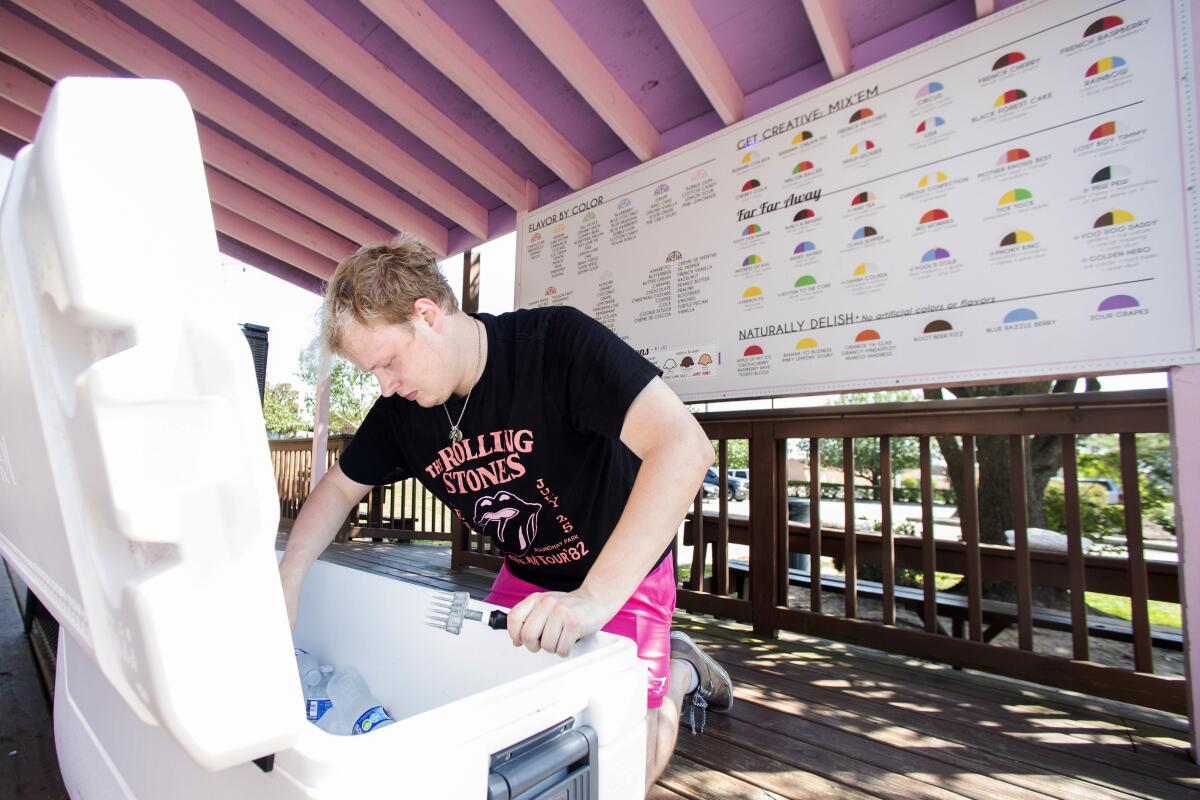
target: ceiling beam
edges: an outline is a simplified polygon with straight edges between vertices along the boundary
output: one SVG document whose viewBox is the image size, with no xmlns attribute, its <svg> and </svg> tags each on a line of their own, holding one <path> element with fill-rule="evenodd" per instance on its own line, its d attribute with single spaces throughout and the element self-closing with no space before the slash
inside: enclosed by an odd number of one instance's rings
<svg viewBox="0 0 1200 800">
<path fill-rule="evenodd" d="M 366 218 L 336 200 L 226 137 L 202 122 L 197 128 L 203 156 L 207 163 L 281 204 L 330 229 L 351 241 L 360 244 L 383 242 L 395 236 L 393 232 Z"/>
<path fill-rule="evenodd" d="M 853 70 L 851 44 L 837 0 L 803 0 L 803 4 L 815 34 L 824 59 L 833 79 L 838 79 Z"/>
<path fill-rule="evenodd" d="M 214 201 L 211 207 L 213 212 L 215 229 L 240 242 L 270 255 L 322 279 L 328 279 L 333 273 L 337 262 L 313 251 L 228 209 Z M 0 96 L 0 129 L 27 142 L 33 141 L 40 119 L 40 115 L 19 106 Z M 314 224 L 305 220 L 306 225 L 316 228 Z"/>
<path fill-rule="evenodd" d="M 48 100 L 51 89 L 51 85 L 10 63 L 0 61 L 0 95 L 24 109 L 33 113 L 40 114 Z"/>
<path fill-rule="evenodd" d="M 192 0 L 175 0 L 167 4 L 159 0 L 122 0 L 123 3 L 185 45 L 203 56 L 314 131 L 476 235 L 487 238 L 487 209 L 330 97 L 313 86 L 236 30 Z"/>
<path fill-rule="evenodd" d="M 336 268 L 337 262 L 320 255 L 273 231 L 214 203 L 212 209 L 216 230 L 241 242 L 324 280 L 328 280 Z"/>
<path fill-rule="evenodd" d="M 995 8 L 994 0 L 975 0 L 975 6 L 977 19 L 991 14 L 994 12 Z"/>
<path fill-rule="evenodd" d="M 642 161 L 650 160 L 660 153 L 660 133 L 628 96 L 551 0 L 497 0 L 498 4 L 636 156 Z"/>
<path fill-rule="evenodd" d="M 40 120 L 39 116 L 0 96 L 0 130 L 27 142 L 31 142 L 35 136 Z"/>
<path fill-rule="evenodd" d="M 573 189 L 578 190 L 591 183 L 591 162 L 574 147 L 439 16 L 421 0 L 360 0 L 363 4 L 426 60 L 461 89 L 536 157 Z"/>
<path fill-rule="evenodd" d="M 377 224 L 201 122 L 196 126 L 205 162 L 324 226 L 359 244 L 385 241 L 393 235 L 391 231 Z M 0 52 L 51 79 L 74 75 L 111 77 L 117 74 L 75 50 L 43 30 L 0 8 Z M 28 110 L 40 114 L 45 105 L 50 86 L 13 66 L 6 74 L 14 86 L 12 98 Z"/>
<path fill-rule="evenodd" d="M 744 95 L 729 67 L 690 0 L 643 0 L 646 6 L 705 94 L 726 126 L 744 118 Z"/>
<path fill-rule="evenodd" d="M 325 281 L 249 246 L 219 231 L 217 237 L 219 248 L 222 254 L 242 264 L 253 267 L 264 273 L 280 279 L 320 297 L 324 295 Z"/>
<path fill-rule="evenodd" d="M 206 176 L 211 202 L 274 231 L 310 250 L 337 262 L 352 254 L 357 248 L 356 244 L 335 234 L 277 202 L 261 195 L 211 167 L 205 166 Z M 50 96 L 51 86 L 6 62 L 0 62 L 0 129 L 27 141 L 33 141 L 40 120 Z"/>
<path fill-rule="evenodd" d="M 280 234 L 312 251 L 338 262 L 350 256 L 358 249 L 358 245 L 316 224 L 279 203 L 256 192 L 252 189 L 211 167 L 206 166 L 205 171 L 211 202 Z"/>
<path fill-rule="evenodd" d="M 237 0 L 240 4 L 296 47 L 469 175 L 511 207 L 526 212 L 524 179 L 433 104 L 306 2 L 290 0 Z"/>
<path fill-rule="evenodd" d="M 264 151 L 269 152 L 296 170 L 391 226 L 417 236 L 438 253 L 444 256 L 448 235 L 444 227 L 392 194 L 389 190 L 366 177 L 260 109 L 88 0 L 15 0 L 22 7 L 64 33 L 140 76 L 167 78 L 179 84 L 196 111 Z"/>
</svg>

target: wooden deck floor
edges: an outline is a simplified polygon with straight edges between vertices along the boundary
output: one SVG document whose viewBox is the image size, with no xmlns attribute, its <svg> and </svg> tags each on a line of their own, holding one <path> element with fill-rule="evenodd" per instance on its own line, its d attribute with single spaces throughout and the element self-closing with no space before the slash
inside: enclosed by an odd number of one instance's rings
<svg viewBox="0 0 1200 800">
<path fill-rule="evenodd" d="M 0 560 L 0 798 L 10 800 L 65 800 L 68 796 L 61 780 L 55 749 L 50 706 L 22 620 L 22 611 L 12 589 L 6 565 Z"/>
<path fill-rule="evenodd" d="M 1185 719 L 1172 715 L 806 637 L 790 636 L 780 641 L 756 640 L 744 626 L 680 612 L 675 625 L 688 631 L 726 667 L 736 683 L 733 713 L 709 716 L 707 731 L 698 737 L 682 730 L 675 759 L 650 797 L 713 800 L 731 798 L 902 798 L 1008 800 L 1050 797 L 1071 800 L 1200 797 L 1200 769 L 1187 758 Z M 328 561 L 437 588 L 466 590 L 479 599 L 486 593 L 492 574 L 477 569 L 450 572 L 448 548 L 430 545 L 354 542 L 333 545 L 323 557 Z"/>
</svg>

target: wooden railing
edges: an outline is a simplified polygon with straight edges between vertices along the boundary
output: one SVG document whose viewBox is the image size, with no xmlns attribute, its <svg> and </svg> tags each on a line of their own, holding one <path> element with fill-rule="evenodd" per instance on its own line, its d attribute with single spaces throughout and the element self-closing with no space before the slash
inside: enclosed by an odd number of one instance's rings
<svg viewBox="0 0 1200 800">
<path fill-rule="evenodd" d="M 704 512 L 702 491 L 684 525 L 683 545 L 692 547 L 691 570 L 679 592 L 679 607 L 752 624 L 756 636 L 773 637 L 781 630 L 805 633 L 1010 676 L 1184 714 L 1185 679 L 1154 673 L 1154 645 L 1180 648 L 1182 634 L 1150 625 L 1148 601 L 1179 602 L 1178 565 L 1144 559 L 1135 435 L 1168 431 L 1164 391 L 996 398 L 752 412 L 704 413 L 697 417 L 718 446 L 719 498 L 716 512 Z M 498 569 L 501 562 L 489 540 L 467 530 L 424 488 L 412 481 L 375 488 L 347 523 L 348 536 L 450 539 L 453 565 Z M 921 495 L 919 536 L 899 535 L 890 492 L 880 494 L 881 531 L 822 525 L 821 510 L 841 502 L 847 521 L 856 519 L 852 463 L 855 437 L 878 440 L 883 486 L 892 486 L 891 445 L 896 436 L 918 438 Z M 1075 437 L 1118 433 L 1120 443 L 1127 557 L 1085 555 L 1080 520 Z M 1061 442 L 1068 547 L 1065 553 L 1029 547 L 1025 466 L 1031 436 L 1057 436 Z M 819 454 L 821 439 L 842 440 L 842 467 L 847 483 L 841 501 L 810 502 L 808 523 L 788 520 L 787 443 L 807 439 L 809 454 Z M 1012 474 L 1013 546 L 981 543 L 975 450 L 982 436 L 1008 436 Z M 961 541 L 935 538 L 930 437 L 955 435 L 963 453 Z M 293 519 L 308 490 L 312 440 L 272 441 L 283 519 Z M 750 494 L 749 515 L 730 514 L 725 483 L 729 440 L 749 440 Z M 1089 643 L 1095 636 L 1130 641 L 1133 670 L 1089 661 Z M 1130 621 L 1088 615 L 1084 590 L 1131 598 Z M 1036 650 L 1035 631 L 1070 631 L 1071 658 Z M 1034 585 L 1069 590 L 1070 610 L 1035 606 Z M 984 595 L 987 581 L 1009 581 L 1016 597 L 1003 603 Z M 964 576 L 954 593 L 936 589 L 938 571 Z M 897 586 L 898 569 L 920 570 L 923 587 Z M 809 458 L 809 498 L 819 498 L 819 458 Z M 859 606 L 865 597 L 881 604 L 880 621 L 865 620 Z M 1015 624 L 1016 647 L 993 644 L 993 634 Z M 897 607 L 918 611 L 919 627 L 898 625 Z M 807 590 L 807 610 L 788 602 L 793 585 Z M 333 463 L 350 437 L 331 437 L 329 463 Z M 790 568 L 791 553 L 808 554 L 810 569 Z M 869 563 L 878 567 L 879 581 L 862 580 L 860 567 Z M 838 558 L 843 570 L 836 573 L 822 566 L 822 557 Z M 730 556 L 733 546 L 749 556 Z"/>
<path fill-rule="evenodd" d="M 706 413 L 697 416 L 719 448 L 720 499 L 716 513 L 704 513 L 701 492 L 686 523 L 684 544 L 693 546 L 690 575 L 678 594 L 681 608 L 751 623 L 756 635 L 773 638 L 780 629 L 811 634 L 1006 675 L 1185 714 L 1185 683 L 1182 677 L 1154 674 L 1153 645 L 1181 646 L 1181 634 L 1150 626 L 1148 600 L 1179 601 L 1177 564 L 1147 562 L 1144 556 L 1135 435 L 1168 431 L 1165 391 L 996 398 L 753 412 Z M 840 438 L 847 485 L 843 500 L 847 522 L 856 519 L 852 486 L 853 439 L 867 436 L 878 439 L 883 486 L 891 486 L 890 446 L 894 437 L 917 437 L 920 449 L 921 497 L 920 536 L 897 536 L 890 492 L 882 493 L 880 532 L 856 531 L 852 521 L 840 531 L 821 524 L 821 502 L 811 501 L 808 523 L 789 522 L 786 473 L 788 440 L 808 439 L 811 498 L 819 498 L 820 440 Z M 1076 453 L 1076 436 L 1119 434 L 1127 557 L 1085 555 L 1080 522 Z M 1035 550 L 1029 547 L 1025 469 L 1029 437 L 1036 435 L 1060 437 L 1064 481 L 1067 553 Z M 1012 478 L 1013 546 L 980 543 L 975 448 L 981 436 L 1008 436 Z M 959 436 L 963 458 L 962 542 L 935 538 L 930 437 L 937 435 Z M 730 515 L 724 487 L 729 440 L 750 440 L 750 499 L 747 519 Z M 1089 635 L 1132 640 L 1133 670 L 1089 661 Z M 1130 622 L 1088 617 L 1084 590 L 1130 597 L 1132 613 Z M 1057 627 L 1072 634 L 1071 658 L 1035 651 L 1034 632 Z M 1069 589 L 1070 611 L 1035 607 L 1034 585 Z M 983 596 L 984 581 L 1012 581 L 1016 601 L 999 602 Z M 936 590 L 937 571 L 964 575 L 965 596 Z M 1017 626 L 1016 648 L 988 644 L 992 632 L 1011 623 Z M 882 603 L 880 622 L 861 619 L 858 600 L 870 596 Z M 899 566 L 921 571 L 923 589 L 895 585 Z M 897 626 L 897 605 L 919 611 L 921 628 Z M 807 586 L 809 609 L 795 608 L 787 600 L 790 586 Z M 859 580 L 861 564 L 880 565 L 879 582 Z M 790 553 L 808 553 L 810 570 L 789 569 Z M 822 567 L 822 556 L 835 556 L 844 565 L 841 574 Z M 730 558 L 730 546 L 749 545 L 748 560 Z M 840 608 L 831 609 L 826 595 L 833 590 L 841 594 Z M 947 633 L 942 620 L 950 621 L 957 636 Z"/>
<path fill-rule="evenodd" d="M 342 541 L 348 538 L 450 540 L 453 522 L 451 511 L 418 481 L 410 479 L 374 487 L 348 517 L 338 537 Z M 270 449 L 279 496 L 281 528 L 290 528 L 310 490 L 312 463 L 312 438 L 270 440 Z M 327 470 L 335 463 L 350 440 L 351 435 L 336 435 L 328 437 Z"/>
</svg>

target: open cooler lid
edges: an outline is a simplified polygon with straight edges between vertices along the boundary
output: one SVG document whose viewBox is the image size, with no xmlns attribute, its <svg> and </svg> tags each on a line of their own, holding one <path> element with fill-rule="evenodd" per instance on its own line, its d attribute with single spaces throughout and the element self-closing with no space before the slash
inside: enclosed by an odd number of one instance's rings
<svg viewBox="0 0 1200 800">
<path fill-rule="evenodd" d="M 0 552 L 63 626 L 91 655 L 103 673 L 143 720 L 164 726 L 196 761 L 211 770 L 226 767 L 290 747 L 305 719 L 274 551 L 278 506 L 250 349 L 223 304 L 218 250 L 193 114 L 181 89 L 165 80 L 69 78 L 56 84 L 34 143 L 18 153 L 0 211 Z"/>
</svg>

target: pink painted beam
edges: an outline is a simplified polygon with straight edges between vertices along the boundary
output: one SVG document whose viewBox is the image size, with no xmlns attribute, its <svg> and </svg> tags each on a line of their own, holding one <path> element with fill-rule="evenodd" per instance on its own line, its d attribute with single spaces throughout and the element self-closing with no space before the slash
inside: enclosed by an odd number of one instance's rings
<svg viewBox="0 0 1200 800">
<path fill-rule="evenodd" d="M 994 12 L 995 8 L 994 0 L 975 0 L 975 6 L 977 19 L 991 14 Z"/>
<path fill-rule="evenodd" d="M 1192 760 L 1200 762 L 1200 693 L 1195 688 L 1200 677 L 1200 417 L 1196 414 L 1200 405 L 1200 366 L 1191 365 L 1169 369 L 1168 397 L 1176 520 L 1176 535 L 1179 545 L 1179 577 L 1185 650 L 1185 674 L 1190 690 L 1188 694 L 1188 711 Z"/>
<path fill-rule="evenodd" d="M 27 111 L 40 115 L 46 105 L 52 86 L 7 62 L 0 62 L 0 95 Z"/>
<path fill-rule="evenodd" d="M 497 0 L 498 4 L 637 157 L 643 162 L 653 158 L 661 152 L 659 132 L 628 96 L 551 0 Z"/>
<path fill-rule="evenodd" d="M 591 183 L 591 162 L 576 149 L 443 20 L 421 0 L 360 0 L 363 4 L 425 59 L 453 82 L 570 187 L 577 190 Z"/>
<path fill-rule="evenodd" d="M 198 130 L 202 153 L 207 163 L 287 207 L 336 232 L 350 241 L 360 244 L 388 241 L 395 233 L 372 221 L 250 151 L 206 125 L 200 123 Z"/>
<path fill-rule="evenodd" d="M 125 4 L 181 42 L 214 63 L 313 130 L 476 235 L 486 239 L 488 230 L 487 210 L 420 161 L 261 49 L 235 29 L 191 0 L 176 0 L 168 4 L 157 0 L 122 0 Z"/>
<path fill-rule="evenodd" d="M 803 0 L 803 4 L 812 26 L 825 61 L 832 76 L 835 80 L 847 74 L 853 69 L 851 44 L 837 0 Z"/>
<path fill-rule="evenodd" d="M 249 187 L 210 167 L 206 167 L 206 177 L 212 202 L 286 237 L 292 241 L 335 261 L 341 261 L 354 253 L 358 245 L 316 224 L 279 203 L 256 192 Z"/>
<path fill-rule="evenodd" d="M 706 27 L 696 12 L 691 0 L 643 0 L 646 6 L 705 94 L 726 126 L 744 118 L 744 94 Z"/>
<path fill-rule="evenodd" d="M 215 226 L 217 230 L 251 247 L 324 280 L 329 280 L 336 267 L 336 263 L 257 223 L 239 215 L 215 203 L 212 207 Z"/>
<path fill-rule="evenodd" d="M 524 179 L 449 117 L 307 3 L 290 0 L 237 0 L 241 5 L 303 52 L 473 178 L 511 207 L 526 212 Z"/>
<path fill-rule="evenodd" d="M 27 142 L 32 141 L 36 133 L 40 120 L 39 116 L 0 96 L 0 130 Z"/>
<path fill-rule="evenodd" d="M 197 127 L 203 157 L 207 163 L 294 210 L 360 244 L 387 240 L 393 235 L 391 231 L 373 222 L 326 194 L 317 190 L 201 122 Z M 117 74 L 80 53 L 38 27 L 0 8 L 0 51 L 33 70 L 52 79 L 73 75 L 110 77 Z M 22 107 L 40 114 L 46 102 L 42 100 Z M 36 88 L 27 83 L 23 91 L 36 100 Z M 27 80 L 36 81 L 32 76 L 18 70 Z M 21 77 L 12 75 L 13 82 Z"/>
<path fill-rule="evenodd" d="M 276 234 L 336 262 L 353 253 L 356 245 L 210 167 L 205 167 L 211 202 L 251 222 L 268 228 Z M 0 129 L 28 142 L 34 139 L 41 115 L 49 98 L 50 86 L 4 62 L 0 62 Z M 311 268 L 319 264 L 302 252 L 301 256 Z M 278 251 L 277 240 L 269 239 L 266 244 Z M 18 103 L 14 96 L 19 94 L 24 98 Z M 8 74 L 13 69 L 18 75 Z M 296 265 L 311 272 L 306 266 Z M 314 273 L 321 277 L 328 277 L 320 273 Z"/>
<path fill-rule="evenodd" d="M 414 234 L 442 256 L 446 251 L 448 232 L 442 226 L 393 195 L 390 191 L 354 170 L 299 134 L 129 26 L 89 0 L 18 0 L 18 4 L 62 32 L 140 76 L 171 79 L 180 85 L 197 112 L 265 151 L 271 153 L 301 173 L 391 226 Z"/>
</svg>

